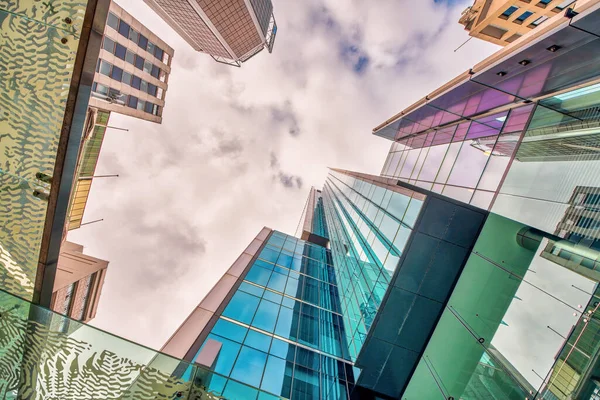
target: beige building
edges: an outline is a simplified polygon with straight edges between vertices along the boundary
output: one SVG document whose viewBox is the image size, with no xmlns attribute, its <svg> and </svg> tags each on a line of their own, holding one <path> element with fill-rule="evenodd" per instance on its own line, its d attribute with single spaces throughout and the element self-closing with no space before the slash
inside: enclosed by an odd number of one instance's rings
<svg viewBox="0 0 600 400">
<path fill-rule="evenodd" d="M 273 14 L 273 6 L 270 0 L 143 0 L 195 50 L 209 54 L 217 61 L 238 67 L 244 62 L 265 48 L 271 53 L 274 44 L 277 28 Z"/>
<path fill-rule="evenodd" d="M 174 50 L 156 35 L 116 4 L 111 2 L 101 49 L 92 88 L 92 96 L 89 103 L 90 106 L 158 123 L 162 123 L 162 112 L 165 105 L 165 98 Z"/>
<path fill-rule="evenodd" d="M 475 0 L 474 4 L 463 11 L 459 23 L 465 26 L 465 30 L 469 31 L 469 35 L 501 46 L 507 45 L 541 24 L 549 18 L 564 10 L 575 1 L 571 0 Z"/>
<path fill-rule="evenodd" d="M 68 241 L 63 243 L 60 252 L 51 303 L 52 310 L 76 320 L 87 322 L 95 317 L 109 262 L 83 254 L 83 246 Z"/>
</svg>

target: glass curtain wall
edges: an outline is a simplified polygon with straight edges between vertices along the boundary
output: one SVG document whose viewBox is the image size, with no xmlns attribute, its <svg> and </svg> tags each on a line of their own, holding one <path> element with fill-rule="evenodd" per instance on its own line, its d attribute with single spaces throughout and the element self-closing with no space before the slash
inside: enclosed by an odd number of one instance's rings
<svg viewBox="0 0 600 400">
<path fill-rule="evenodd" d="M 211 381 L 210 390 L 227 398 L 251 398 L 332 399 L 346 399 L 354 383 L 354 378 L 347 348 L 336 277 L 329 250 L 278 232 L 273 232 L 266 245 L 248 271 L 242 283 L 228 302 L 222 314 L 206 338 L 220 342 L 222 346 L 214 368 L 215 372 L 227 378 Z M 237 391 L 237 381 L 252 386 L 253 390 Z"/>
<path fill-rule="evenodd" d="M 338 285 L 342 314 L 344 319 L 346 338 L 352 360 L 356 359 L 388 287 L 391 278 L 423 204 L 424 197 L 417 193 L 399 187 L 389 188 L 332 169 L 327 179 L 323 191 L 324 206 Z"/>
</svg>

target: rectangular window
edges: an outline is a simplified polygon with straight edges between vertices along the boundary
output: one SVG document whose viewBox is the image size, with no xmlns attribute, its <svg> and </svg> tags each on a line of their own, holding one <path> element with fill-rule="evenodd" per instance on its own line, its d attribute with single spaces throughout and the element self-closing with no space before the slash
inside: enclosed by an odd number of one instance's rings
<svg viewBox="0 0 600 400">
<path fill-rule="evenodd" d="M 95 92 L 96 92 L 103 95 L 108 95 L 108 87 L 104 85 L 97 83 L 96 85 Z"/>
<path fill-rule="evenodd" d="M 523 23 L 523 21 L 524 21 L 532 15 L 533 15 L 533 12 L 529 11 L 527 11 L 525 12 L 516 18 L 514 22 L 517 23 Z"/>
<path fill-rule="evenodd" d="M 136 55 L 135 58 L 135 67 L 141 70 L 143 69 L 144 63 L 144 59 L 138 55 Z"/>
<path fill-rule="evenodd" d="M 545 21 L 550 17 L 546 16 L 542 16 L 532 22 L 531 25 L 536 26 L 540 25 L 540 24 Z"/>
<path fill-rule="evenodd" d="M 154 85 L 150 83 L 148 83 L 147 93 L 155 97 L 156 97 L 157 87 Z"/>
<path fill-rule="evenodd" d="M 121 68 L 114 66 L 112 68 L 111 74 L 111 78 L 120 82 L 122 79 L 123 74 L 123 70 Z"/>
<path fill-rule="evenodd" d="M 156 97 L 160 99 L 163 99 L 163 94 L 164 92 L 162 88 L 158 87 L 157 90 L 157 92 Z"/>
<path fill-rule="evenodd" d="M 132 84 L 131 83 L 132 75 L 129 73 L 125 71 L 123 71 L 123 75 L 122 82 L 128 85 Z"/>
<path fill-rule="evenodd" d="M 169 63 L 170 57 L 168 53 L 164 52 L 163 58 L 162 60 L 164 64 L 169 65 Z"/>
<path fill-rule="evenodd" d="M 164 51 L 162 49 L 157 46 L 155 48 L 154 54 L 156 58 L 162 61 L 164 56 Z"/>
<path fill-rule="evenodd" d="M 155 45 L 151 42 L 149 41 L 146 49 L 150 54 L 154 55 L 155 47 Z"/>
<path fill-rule="evenodd" d="M 105 36 L 103 42 L 103 48 L 112 54 L 114 51 L 115 42 L 111 39 L 109 37 Z"/>
<path fill-rule="evenodd" d="M 565 9 L 565 8 L 575 2 L 573 1 L 575 0 L 566 0 L 556 6 L 555 9 L 561 10 Z"/>
<path fill-rule="evenodd" d="M 139 39 L 139 33 L 136 31 L 132 29 L 130 29 L 129 35 L 129 39 L 135 43 L 137 44 L 137 43 Z"/>
<path fill-rule="evenodd" d="M 159 114 L 160 106 L 159 106 L 155 104 L 153 106 L 152 114 L 158 116 Z"/>
<path fill-rule="evenodd" d="M 508 19 L 511 15 L 519 9 L 519 8 L 515 6 L 511 6 L 503 12 L 500 16 L 500 18 L 504 19 Z"/>
<path fill-rule="evenodd" d="M 125 60 L 126 54 L 127 51 L 125 47 L 118 43 L 116 43 L 115 52 L 114 51 L 115 56 L 122 60 Z"/>
<path fill-rule="evenodd" d="M 138 43 L 139 47 L 145 50 L 146 50 L 148 44 L 148 40 L 144 35 L 140 34 L 139 33 L 139 38 Z"/>
<path fill-rule="evenodd" d="M 115 15 L 113 13 L 109 12 L 107 20 L 107 25 L 114 29 L 114 30 L 118 30 L 119 22 L 119 18 Z"/>
<path fill-rule="evenodd" d="M 137 108 L 138 100 L 138 98 L 134 96 L 130 95 L 128 98 L 127 106 L 134 109 Z"/>
<path fill-rule="evenodd" d="M 125 61 L 133 65 L 134 63 L 135 65 L 135 54 L 129 50 L 127 50 L 126 53 L 125 57 Z"/>
<path fill-rule="evenodd" d="M 158 79 L 160 74 L 160 68 L 159 68 L 155 65 L 152 66 L 151 75 L 154 77 Z"/>
<path fill-rule="evenodd" d="M 148 86 L 148 82 L 144 81 L 146 80 L 141 80 L 141 84 L 140 89 L 142 92 L 146 92 L 147 94 Z"/>
<path fill-rule="evenodd" d="M 138 100 L 137 107 L 137 109 L 143 111 L 145 107 L 145 101 L 141 100 Z"/>
<path fill-rule="evenodd" d="M 118 32 L 123 36 L 127 38 L 129 37 L 130 26 L 128 24 L 121 20 L 119 24 L 119 27 Z"/>
<path fill-rule="evenodd" d="M 146 60 L 145 59 L 143 66 L 143 71 L 149 74 L 151 74 L 153 65 L 150 61 Z"/>
<path fill-rule="evenodd" d="M 110 76 L 111 66 L 112 65 L 103 60 L 100 60 L 100 63 L 99 72 L 104 75 L 109 76 Z"/>
<path fill-rule="evenodd" d="M 141 86 L 141 78 L 138 78 L 140 77 L 134 75 L 133 77 L 132 75 L 131 86 L 139 90 Z"/>
<path fill-rule="evenodd" d="M 161 82 L 165 82 L 166 80 L 166 72 L 162 70 L 159 69 L 160 73 L 159 74 L 159 79 Z"/>
<path fill-rule="evenodd" d="M 145 104 L 144 111 L 148 113 L 152 113 L 153 109 L 153 103 L 149 102 L 146 102 Z"/>
</svg>

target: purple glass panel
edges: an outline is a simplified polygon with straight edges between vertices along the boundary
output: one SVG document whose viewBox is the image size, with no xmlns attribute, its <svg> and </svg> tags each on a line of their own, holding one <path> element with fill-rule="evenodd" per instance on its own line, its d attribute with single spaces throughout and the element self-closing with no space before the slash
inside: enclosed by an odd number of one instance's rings
<svg viewBox="0 0 600 400">
<path fill-rule="evenodd" d="M 473 121 L 470 126 L 468 132 L 466 136 L 467 139 L 473 139 L 482 137 L 498 135 L 509 112 L 502 112 Z"/>
<path fill-rule="evenodd" d="M 458 125 L 456 125 L 444 128 L 437 131 L 435 136 L 432 142 L 432 145 L 436 145 L 449 143 L 451 142 L 454 135 L 454 131 L 456 130 L 457 126 Z"/>
<path fill-rule="evenodd" d="M 511 110 L 505 125 L 503 129 L 503 133 L 514 132 L 520 132 L 524 129 L 528 119 L 534 107 L 533 103 L 528 105 Z"/>
<path fill-rule="evenodd" d="M 465 139 L 467 132 L 471 123 L 469 122 L 465 122 L 460 124 L 459 124 L 452 140 L 454 142 L 461 141 Z"/>
</svg>

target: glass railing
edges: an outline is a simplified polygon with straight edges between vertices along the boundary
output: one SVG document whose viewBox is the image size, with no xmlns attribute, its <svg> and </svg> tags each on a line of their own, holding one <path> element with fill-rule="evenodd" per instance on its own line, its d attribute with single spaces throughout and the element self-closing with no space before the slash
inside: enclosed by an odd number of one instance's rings
<svg viewBox="0 0 600 400">
<path fill-rule="evenodd" d="M 0 399 L 105 399 L 181 399 L 185 400 L 234 399 L 276 399 L 277 397 L 261 393 L 257 389 L 217 374 L 197 364 L 192 364 L 159 352 L 66 317 L 0 290 Z"/>
</svg>

